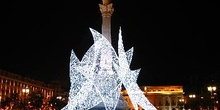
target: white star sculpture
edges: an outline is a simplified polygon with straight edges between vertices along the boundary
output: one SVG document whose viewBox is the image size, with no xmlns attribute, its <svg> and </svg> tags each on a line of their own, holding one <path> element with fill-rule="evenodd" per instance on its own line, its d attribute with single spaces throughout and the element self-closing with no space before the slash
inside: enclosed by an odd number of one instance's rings
<svg viewBox="0 0 220 110">
<path fill-rule="evenodd" d="M 126 52 L 124 50 L 122 38 L 121 33 L 121 28 L 119 31 L 118 52 L 119 56 L 118 57 L 116 53 L 110 42 L 101 34 L 93 29 L 90 28 L 91 33 L 92 32 L 94 43 L 89 49 L 83 57 L 81 61 L 77 58 L 73 50 L 71 51 L 70 64 L 70 82 L 71 82 L 68 100 L 68 104 L 61 110 L 85 110 L 90 109 L 96 106 L 101 103 L 104 103 L 105 109 L 108 110 L 115 110 L 119 101 L 122 83 L 127 91 L 130 98 L 135 109 L 138 110 L 138 104 L 144 109 L 149 110 L 157 110 L 149 101 L 142 92 L 136 83 L 140 69 L 132 71 L 130 70 L 129 66 L 131 62 L 133 53 L 133 48 L 132 48 Z"/>
</svg>

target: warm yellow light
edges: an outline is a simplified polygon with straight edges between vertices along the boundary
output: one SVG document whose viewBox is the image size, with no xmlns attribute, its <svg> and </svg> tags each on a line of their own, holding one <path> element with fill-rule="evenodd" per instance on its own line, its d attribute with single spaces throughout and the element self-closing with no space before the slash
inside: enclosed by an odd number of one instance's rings
<svg viewBox="0 0 220 110">
<path fill-rule="evenodd" d="M 180 90 L 178 91 L 149 91 L 146 93 L 157 93 L 166 94 L 176 93 L 180 93 L 184 92 Z"/>
<path fill-rule="evenodd" d="M 190 94 L 189 97 L 191 98 L 195 98 L 197 96 L 194 94 Z"/>
<path fill-rule="evenodd" d="M 179 99 L 179 102 L 184 102 L 184 99 Z"/>
<path fill-rule="evenodd" d="M 25 89 L 22 89 L 23 94 L 25 91 Z"/>
<path fill-rule="evenodd" d="M 213 92 L 211 91 L 216 91 L 217 88 L 214 86 L 211 86 L 207 87 L 208 91 Z"/>
<path fill-rule="evenodd" d="M 216 91 L 216 87 L 211 88 L 214 90 L 212 91 Z"/>
<path fill-rule="evenodd" d="M 22 92 L 25 93 L 29 93 L 30 89 L 29 91 L 29 88 L 26 88 L 22 89 Z"/>
<path fill-rule="evenodd" d="M 60 100 L 62 99 L 62 96 L 57 96 L 57 99 Z"/>
<path fill-rule="evenodd" d="M 29 93 L 29 89 L 26 89 L 26 92 Z"/>
</svg>

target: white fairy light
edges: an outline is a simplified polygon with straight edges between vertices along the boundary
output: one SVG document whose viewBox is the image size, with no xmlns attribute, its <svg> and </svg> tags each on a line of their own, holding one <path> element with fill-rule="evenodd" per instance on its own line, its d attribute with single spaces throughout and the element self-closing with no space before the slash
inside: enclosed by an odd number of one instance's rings
<svg viewBox="0 0 220 110">
<path fill-rule="evenodd" d="M 123 43 L 122 39 L 121 30 L 120 28 L 119 33 L 118 47 L 119 59 L 119 69 L 118 73 L 121 80 L 126 89 L 130 99 L 135 109 L 136 110 L 138 110 L 138 105 L 140 105 L 143 109 L 150 110 L 156 110 L 156 109 L 149 101 L 142 92 L 140 88 L 139 88 L 137 83 L 136 83 L 140 69 L 139 69 L 132 71 L 131 72 L 130 68 L 129 68 L 132 57 L 130 53 L 133 53 L 133 49 L 130 49 L 126 55 L 126 51 L 125 53 Z"/>
<path fill-rule="evenodd" d="M 157 110 L 148 100 L 141 91 L 136 82 L 140 69 L 132 71 L 129 68 L 132 58 L 133 52 L 133 48 L 132 48 L 126 52 L 124 50 L 121 33 L 120 29 L 119 34 L 118 51 L 119 55 L 118 57 L 114 49 L 108 40 L 101 34 L 93 29 L 90 28 L 91 33 L 92 32 L 94 43 L 89 49 L 83 57 L 80 62 L 78 58 L 72 49 L 70 60 L 70 82 L 71 82 L 68 100 L 68 104 L 61 110 L 81 110 L 90 109 L 96 106 L 101 103 L 103 103 L 106 110 L 115 110 L 119 100 L 121 89 L 122 84 L 124 85 L 133 104 L 136 110 L 138 110 L 138 105 L 145 109 L 150 110 Z"/>
</svg>

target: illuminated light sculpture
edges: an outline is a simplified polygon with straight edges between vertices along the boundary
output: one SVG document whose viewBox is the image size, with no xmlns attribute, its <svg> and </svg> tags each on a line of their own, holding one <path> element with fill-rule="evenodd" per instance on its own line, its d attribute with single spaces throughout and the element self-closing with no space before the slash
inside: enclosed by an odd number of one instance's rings
<svg viewBox="0 0 220 110">
<path fill-rule="evenodd" d="M 106 110 L 115 110 L 119 101 L 119 98 L 121 94 L 121 90 L 122 84 L 124 85 L 135 109 L 138 110 L 138 104 L 144 109 L 149 110 L 157 110 L 148 100 L 142 92 L 136 83 L 140 69 L 133 71 L 129 70 L 129 66 L 131 62 L 133 53 L 133 48 L 132 48 L 126 52 L 124 50 L 121 33 L 121 28 L 119 34 L 118 51 L 119 55 L 117 55 L 114 49 L 109 41 L 101 34 L 93 29 L 90 28 L 91 33 L 92 32 L 94 43 L 88 50 L 83 57 L 81 61 L 77 58 L 73 50 L 71 51 L 70 62 L 70 83 L 71 83 L 69 92 L 68 103 L 62 110 L 84 110 L 91 109 L 101 103 L 103 103 Z"/>
<path fill-rule="evenodd" d="M 156 110 L 156 109 L 149 101 L 145 96 L 141 90 L 136 82 L 140 71 L 140 69 L 139 69 L 132 71 L 131 71 L 129 67 L 132 59 L 133 48 L 132 48 L 126 53 L 124 50 L 122 38 L 121 32 L 121 28 L 119 31 L 118 52 L 119 54 L 119 70 L 118 72 L 120 79 L 125 87 L 127 91 L 129 98 L 130 98 L 133 105 L 135 109 L 136 110 L 138 110 L 138 105 L 140 105 L 143 109 L 148 110 Z"/>
</svg>

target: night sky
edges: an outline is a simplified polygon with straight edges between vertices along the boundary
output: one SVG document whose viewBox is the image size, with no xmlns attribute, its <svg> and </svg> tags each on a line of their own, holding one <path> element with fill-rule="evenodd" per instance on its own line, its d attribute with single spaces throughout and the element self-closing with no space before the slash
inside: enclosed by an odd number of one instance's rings
<svg viewBox="0 0 220 110">
<path fill-rule="evenodd" d="M 134 54 L 131 66 L 131 69 L 141 69 L 138 79 L 138 85 L 170 85 L 189 84 L 190 80 L 197 79 L 194 77 L 200 76 L 209 80 L 214 78 L 219 80 L 220 68 L 219 34 L 220 20 L 218 3 L 215 1 L 153 1 L 130 0 L 113 0 L 114 12 L 112 16 L 112 36 L 117 42 L 119 26 L 121 27 L 125 50 L 134 47 Z M 1 19 L 0 56 L 0 68 L 7 71 L 46 82 L 57 79 L 68 81 L 69 73 L 69 59 L 72 48 L 80 60 L 84 54 L 93 43 L 92 36 L 89 27 L 101 32 L 101 27 L 102 19 L 98 4 L 103 2 L 100 0 L 89 0 L 69 1 L 65 0 L 59 1 L 46 1 L 40 0 L 34 1 L 31 0 L 27 1 L 4 1 L 1 15 Z"/>
</svg>

